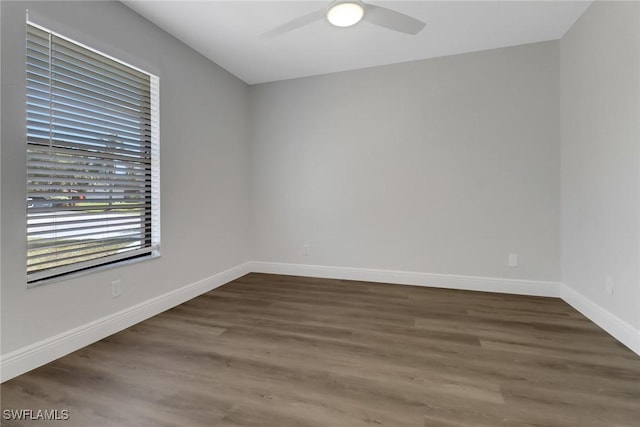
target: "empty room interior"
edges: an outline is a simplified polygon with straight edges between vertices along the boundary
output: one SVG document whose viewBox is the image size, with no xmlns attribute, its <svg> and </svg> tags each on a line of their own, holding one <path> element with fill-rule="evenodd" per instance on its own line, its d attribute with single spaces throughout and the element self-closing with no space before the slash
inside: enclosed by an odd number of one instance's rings
<svg viewBox="0 0 640 427">
<path fill-rule="evenodd" d="M 0 1 L 1 64 L 0 245 L 2 425 L 283 427 L 438 426 L 463 427 L 525 426 L 636 427 L 640 424 L 640 2 L 630 1 Z"/>
</svg>

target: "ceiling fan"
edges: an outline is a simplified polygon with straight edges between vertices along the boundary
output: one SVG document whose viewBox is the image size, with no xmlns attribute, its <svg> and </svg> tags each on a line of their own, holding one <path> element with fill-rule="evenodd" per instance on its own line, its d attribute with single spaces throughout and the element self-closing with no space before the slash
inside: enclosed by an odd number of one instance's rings
<svg viewBox="0 0 640 427">
<path fill-rule="evenodd" d="M 363 20 L 378 26 L 407 34 L 414 35 L 421 31 L 424 27 L 425 23 L 417 19 L 393 10 L 379 6 L 364 3 L 360 0 L 335 0 L 330 3 L 326 9 L 319 10 L 299 17 L 277 27 L 262 34 L 264 36 L 271 37 L 283 34 L 326 18 L 333 25 L 339 27 L 347 27 L 352 26 Z"/>
</svg>

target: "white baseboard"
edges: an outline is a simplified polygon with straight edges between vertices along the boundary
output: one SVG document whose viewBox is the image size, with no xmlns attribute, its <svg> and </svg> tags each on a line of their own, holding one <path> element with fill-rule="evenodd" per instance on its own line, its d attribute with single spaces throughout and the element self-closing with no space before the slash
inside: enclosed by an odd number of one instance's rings
<svg viewBox="0 0 640 427">
<path fill-rule="evenodd" d="M 591 301 L 571 288 L 558 282 L 538 281 L 400 271 L 266 262 L 247 262 L 212 276 L 73 329 L 9 353 L 0 357 L 0 383 L 36 368 L 169 309 L 251 272 L 363 281 L 466 290 L 561 298 L 640 356 L 640 331 Z"/>
<path fill-rule="evenodd" d="M 209 277 L 102 318 L 22 348 L 2 356 L 0 360 L 0 382 L 3 382 L 79 349 L 178 305 L 240 277 L 250 272 L 251 263 L 245 263 Z"/>
<path fill-rule="evenodd" d="M 454 275 L 375 269 L 310 265 L 267 262 L 251 262 L 251 268 L 253 272 L 288 275 L 363 281 L 443 288 L 504 293 L 535 296 L 559 297 L 560 282 L 535 281 L 500 278 Z"/>
<path fill-rule="evenodd" d="M 251 271 L 263 273 L 364 281 L 467 290 L 504 293 L 523 295 L 551 297 L 561 298 L 634 352 L 640 355 L 640 331 L 616 316 L 594 303 L 565 284 L 558 282 L 537 281 L 484 277 L 453 275 L 357 268 L 324 266 L 266 262 L 251 262 Z"/>
<path fill-rule="evenodd" d="M 560 290 L 560 297 L 566 302 L 616 339 L 640 356 L 640 330 L 635 328 L 630 324 L 611 313 L 565 284 L 562 284 Z"/>
</svg>

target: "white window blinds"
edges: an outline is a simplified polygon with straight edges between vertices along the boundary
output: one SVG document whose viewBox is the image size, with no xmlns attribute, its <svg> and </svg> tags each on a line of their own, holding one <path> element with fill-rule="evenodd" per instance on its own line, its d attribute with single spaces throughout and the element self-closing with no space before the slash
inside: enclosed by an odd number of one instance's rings
<svg viewBox="0 0 640 427">
<path fill-rule="evenodd" d="M 158 78 L 28 22 L 27 34 L 27 281 L 33 282 L 97 266 L 157 253 L 159 245 L 159 185 Z"/>
</svg>

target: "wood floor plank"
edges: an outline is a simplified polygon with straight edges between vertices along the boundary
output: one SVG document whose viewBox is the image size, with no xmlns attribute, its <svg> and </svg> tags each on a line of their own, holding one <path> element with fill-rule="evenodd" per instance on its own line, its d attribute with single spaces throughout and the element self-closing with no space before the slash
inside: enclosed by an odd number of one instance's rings
<svg viewBox="0 0 640 427">
<path fill-rule="evenodd" d="M 635 427 L 640 425 L 640 358 L 559 299 L 264 274 L 250 274 L 1 385 L 2 409 L 67 409 L 71 417 L 66 421 L 49 421 L 45 424 L 72 427 L 154 426 L 261 427 L 363 427 L 380 426 L 403 427 L 423 426 L 474 427 L 517 426 Z M 42 421 L 1 420 L 4 427 L 42 425 Z"/>
</svg>

